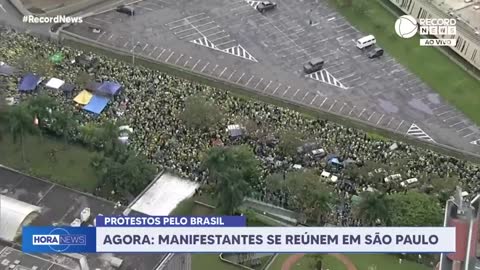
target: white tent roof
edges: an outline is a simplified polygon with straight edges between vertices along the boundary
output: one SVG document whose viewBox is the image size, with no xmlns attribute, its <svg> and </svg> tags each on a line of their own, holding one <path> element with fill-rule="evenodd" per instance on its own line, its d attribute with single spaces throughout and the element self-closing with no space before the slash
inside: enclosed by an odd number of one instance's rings
<svg viewBox="0 0 480 270">
<path fill-rule="evenodd" d="M 0 238 L 9 241 L 13 241 L 20 232 L 21 232 L 22 226 L 26 225 L 25 223 L 29 222 L 32 217 L 37 213 L 40 213 L 41 208 L 6 196 L 0 195 Z"/>
<path fill-rule="evenodd" d="M 131 209 L 149 215 L 169 215 L 179 203 L 193 195 L 195 191 L 200 185 L 196 182 L 184 179 L 168 174 L 164 174 L 155 180 L 154 184 L 134 203 Z"/>
<path fill-rule="evenodd" d="M 47 87 L 55 89 L 59 89 L 65 82 L 62 80 L 55 78 L 51 78 L 46 85 Z"/>
</svg>

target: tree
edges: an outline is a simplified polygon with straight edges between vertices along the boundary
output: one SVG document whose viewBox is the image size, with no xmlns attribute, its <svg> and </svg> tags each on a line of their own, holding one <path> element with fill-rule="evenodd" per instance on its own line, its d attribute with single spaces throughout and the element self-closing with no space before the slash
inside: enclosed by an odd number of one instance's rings
<svg viewBox="0 0 480 270">
<path fill-rule="evenodd" d="M 52 113 L 51 117 L 50 126 L 49 128 L 54 135 L 63 137 L 65 141 L 65 146 L 70 135 L 76 127 L 76 123 L 74 121 L 74 115 L 69 111 L 57 111 L 57 110 Z"/>
<path fill-rule="evenodd" d="M 324 255 L 322 254 L 308 254 L 307 256 L 311 261 L 311 269 L 314 270 L 323 270 L 322 266 L 323 266 Z"/>
<path fill-rule="evenodd" d="M 215 184 L 215 195 L 217 203 L 217 208 L 224 214 L 233 214 L 236 209 L 242 204 L 243 200 L 250 192 L 252 186 L 257 184 L 260 175 L 259 166 L 260 164 L 249 147 L 245 145 L 231 147 L 216 147 L 209 150 L 203 160 L 203 166 L 208 170 L 209 176 L 209 180 L 213 180 Z"/>
<path fill-rule="evenodd" d="M 323 225 L 325 222 L 325 218 L 331 211 L 331 206 L 334 202 L 334 198 L 332 189 L 324 183 L 319 181 L 318 176 L 310 171 L 301 172 L 297 171 L 287 173 L 286 178 L 286 188 L 288 192 L 288 203 L 289 207 L 305 215 L 307 219 Z"/>
<path fill-rule="evenodd" d="M 28 100 L 27 105 L 26 105 L 31 114 L 39 120 L 41 128 L 42 126 L 48 122 L 48 121 L 51 117 L 52 110 L 56 105 L 56 103 L 54 99 L 46 95 L 42 95 L 34 97 L 32 99 Z"/>
<path fill-rule="evenodd" d="M 12 108 L 9 112 L 7 122 L 8 120 L 8 128 L 11 135 L 14 143 L 19 143 L 21 147 L 22 151 L 22 159 L 25 164 L 25 152 L 24 145 L 25 137 L 30 134 L 34 134 L 38 132 L 38 130 L 34 124 L 34 117 L 28 109 L 26 105 L 21 104 Z"/>
<path fill-rule="evenodd" d="M 411 191 L 404 193 L 398 193 L 386 196 L 390 202 L 390 213 L 389 218 L 393 226 L 438 226 L 442 224 L 443 216 L 441 207 L 436 199 L 426 194 L 413 191 Z"/>
<path fill-rule="evenodd" d="M 294 131 L 286 131 L 280 135 L 280 141 L 278 146 L 281 154 L 285 156 L 289 156 L 291 157 L 297 154 L 297 148 L 301 146 L 302 146 L 303 142 L 301 133 Z"/>
<path fill-rule="evenodd" d="M 354 207 L 354 213 L 357 218 L 361 220 L 363 225 L 369 226 L 380 225 L 389 225 L 389 201 L 384 193 L 376 192 L 369 192 L 367 191 L 360 194 L 360 200 L 359 204 Z"/>
<path fill-rule="evenodd" d="M 156 172 L 155 168 L 150 164 L 148 162 L 144 156 L 140 155 L 137 156 L 132 152 L 125 150 L 122 155 L 118 155 L 116 158 L 103 155 L 97 157 L 92 161 L 92 165 L 95 169 L 101 180 L 101 186 L 113 190 L 115 195 L 116 194 L 120 196 L 117 198 L 132 198 L 138 195 L 148 184 L 153 178 Z"/>
<path fill-rule="evenodd" d="M 188 98 L 185 102 L 185 110 L 181 113 L 180 118 L 189 128 L 200 129 L 207 129 L 218 124 L 223 117 L 220 108 L 213 103 L 202 96 L 193 96 Z"/>
</svg>

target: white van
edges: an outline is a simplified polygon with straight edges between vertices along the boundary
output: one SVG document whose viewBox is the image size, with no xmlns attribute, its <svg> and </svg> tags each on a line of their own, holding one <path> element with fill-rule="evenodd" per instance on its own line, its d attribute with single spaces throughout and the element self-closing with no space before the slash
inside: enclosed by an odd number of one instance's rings
<svg viewBox="0 0 480 270">
<path fill-rule="evenodd" d="M 376 44 L 376 40 L 374 36 L 373 35 L 369 35 L 358 39 L 356 44 L 357 48 L 362 49 L 373 45 Z"/>
<path fill-rule="evenodd" d="M 408 179 L 400 183 L 401 186 L 404 187 L 411 185 L 418 182 L 418 179 L 416 178 L 411 178 L 409 179 Z"/>
</svg>

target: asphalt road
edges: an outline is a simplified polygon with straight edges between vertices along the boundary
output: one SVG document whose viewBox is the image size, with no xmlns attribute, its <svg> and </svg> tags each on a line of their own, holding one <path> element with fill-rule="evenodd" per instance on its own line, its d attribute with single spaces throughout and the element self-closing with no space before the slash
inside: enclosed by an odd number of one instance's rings
<svg viewBox="0 0 480 270">
<path fill-rule="evenodd" d="M 480 130 L 460 112 L 446 103 L 432 90 L 386 53 L 381 59 L 372 60 L 354 46 L 355 40 L 365 35 L 353 27 L 324 1 L 312 0 L 295 1 L 279 0 L 277 9 L 263 15 L 256 11 L 257 1 L 235 0 L 146 0 L 134 4 L 136 16 L 131 17 L 114 11 L 110 11 L 86 18 L 83 24 L 71 26 L 65 30 L 92 40 L 162 62 L 167 62 L 238 84 L 268 95 L 272 95 L 310 107 L 367 121 L 373 125 L 391 130 L 423 140 L 449 145 L 469 152 L 480 153 Z M 315 57 L 322 57 L 326 62 L 323 70 L 307 76 L 302 71 L 303 64 Z M 92 33 L 92 27 L 101 28 L 101 33 Z"/>
<path fill-rule="evenodd" d="M 48 24 L 26 24 L 22 22 L 22 16 L 12 4 L 7 0 L 0 0 L 0 24 L 6 24 L 17 29 L 20 29 L 29 32 L 48 36 L 50 25 Z"/>
</svg>

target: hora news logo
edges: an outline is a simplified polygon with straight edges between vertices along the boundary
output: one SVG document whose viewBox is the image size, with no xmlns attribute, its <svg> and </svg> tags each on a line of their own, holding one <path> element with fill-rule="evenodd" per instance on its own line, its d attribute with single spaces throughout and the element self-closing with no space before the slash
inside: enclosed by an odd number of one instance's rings
<svg viewBox="0 0 480 270">
<path fill-rule="evenodd" d="M 60 228 L 55 228 L 48 234 L 32 234 L 32 246 L 48 246 L 52 251 L 59 252 L 63 252 L 67 250 L 71 246 L 85 246 L 87 241 L 87 236 L 82 234 L 76 234 L 74 235 L 69 233 L 66 229 Z"/>
<path fill-rule="evenodd" d="M 424 36 L 456 36 L 456 19 L 420 19 L 419 22 L 412 16 L 408 15 L 403 15 L 396 20 L 395 25 L 395 31 L 398 36 L 406 39 L 414 37 L 418 33 Z M 456 46 L 456 39 L 430 38 L 420 38 L 420 46 Z"/>
</svg>

